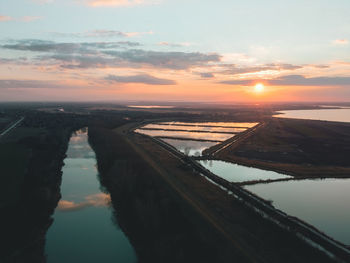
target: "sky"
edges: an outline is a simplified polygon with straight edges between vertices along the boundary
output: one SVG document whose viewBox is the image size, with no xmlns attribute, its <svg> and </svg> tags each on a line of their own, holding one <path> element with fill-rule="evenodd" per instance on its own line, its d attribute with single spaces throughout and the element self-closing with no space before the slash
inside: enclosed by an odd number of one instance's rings
<svg viewBox="0 0 350 263">
<path fill-rule="evenodd" d="M 239 0 L 67 0 L 0 0 L 0 101 L 165 101 L 242 102 L 283 102 L 332 101 L 337 102 L 350 101 L 350 0 Z"/>
</svg>

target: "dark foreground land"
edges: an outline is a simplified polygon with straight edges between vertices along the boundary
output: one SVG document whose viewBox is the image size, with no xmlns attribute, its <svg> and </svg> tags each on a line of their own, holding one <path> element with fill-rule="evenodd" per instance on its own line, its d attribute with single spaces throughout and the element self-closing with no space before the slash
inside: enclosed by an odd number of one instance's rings
<svg viewBox="0 0 350 263">
<path fill-rule="evenodd" d="M 350 162 L 349 158 L 350 150 L 350 124 L 346 123 L 306 120 L 273 118 L 267 121 L 247 139 L 233 145 L 217 153 L 214 157 L 220 159 L 251 166 L 274 170 L 293 175 L 297 177 L 350 177 Z"/>
<path fill-rule="evenodd" d="M 92 105 L 73 105 L 65 105 L 66 112 L 57 112 L 55 107 L 37 110 L 37 106 L 16 108 L 12 107 L 1 115 L 8 124 L 24 116 L 23 122 L 11 132 L 0 139 L 0 188 L 0 262 L 31 262 L 35 263 L 46 262 L 45 249 L 45 235 L 52 222 L 52 215 L 60 198 L 61 171 L 71 133 L 83 127 L 89 127 L 89 141 L 96 154 L 101 185 L 107 189 L 111 195 L 114 217 L 131 242 L 137 254 L 139 262 L 335 262 L 324 253 L 298 238 L 293 232 L 280 228 L 219 187 L 211 183 L 180 158 L 164 148 L 151 138 L 129 132 L 145 120 L 221 121 L 254 121 L 267 123 L 248 138 L 220 153 L 220 158 L 236 161 L 251 161 L 253 166 L 261 161 L 263 165 L 287 163 L 291 173 L 300 173 L 302 167 L 320 171 L 320 167 L 328 166 L 329 171 L 340 171 L 349 169 L 346 159 L 349 125 L 288 120 L 272 120 L 269 116 L 273 111 L 266 109 L 223 110 L 205 109 L 188 109 L 160 111 L 144 111 L 120 109 L 116 110 L 90 110 Z M 330 152 L 336 155 L 332 158 L 323 157 Z M 264 129 L 268 129 L 269 136 L 264 135 Z"/>
</svg>

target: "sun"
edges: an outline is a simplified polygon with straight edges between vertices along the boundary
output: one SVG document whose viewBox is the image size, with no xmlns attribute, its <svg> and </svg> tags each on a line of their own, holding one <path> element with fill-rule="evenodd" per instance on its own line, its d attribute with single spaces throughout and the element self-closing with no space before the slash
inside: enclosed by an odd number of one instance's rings
<svg viewBox="0 0 350 263">
<path fill-rule="evenodd" d="M 260 83 L 256 84 L 254 88 L 255 92 L 260 93 L 264 91 L 264 85 Z"/>
</svg>

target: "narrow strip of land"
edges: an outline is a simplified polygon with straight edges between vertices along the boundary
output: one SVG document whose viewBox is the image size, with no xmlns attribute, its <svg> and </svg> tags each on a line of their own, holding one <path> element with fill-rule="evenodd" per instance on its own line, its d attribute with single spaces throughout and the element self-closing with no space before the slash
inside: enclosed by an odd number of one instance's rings
<svg viewBox="0 0 350 263">
<path fill-rule="evenodd" d="M 208 156 L 213 157 L 220 152 L 225 149 L 229 147 L 231 148 L 236 146 L 251 136 L 261 128 L 265 126 L 265 122 L 262 122 L 255 126 L 242 132 L 235 136 L 230 138 L 227 140 L 221 143 L 222 144 L 215 145 L 203 151 L 203 156 Z"/>
</svg>

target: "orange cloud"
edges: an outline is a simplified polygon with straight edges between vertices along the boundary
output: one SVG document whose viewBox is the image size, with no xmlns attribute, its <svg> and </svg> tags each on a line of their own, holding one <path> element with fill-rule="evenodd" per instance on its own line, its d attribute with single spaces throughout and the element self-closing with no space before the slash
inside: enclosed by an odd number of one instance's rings
<svg viewBox="0 0 350 263">
<path fill-rule="evenodd" d="M 9 16 L 4 16 L 0 15 L 0 22 L 8 21 L 13 20 L 13 18 Z"/>
<path fill-rule="evenodd" d="M 346 45 L 350 42 L 346 39 L 337 39 L 332 42 L 332 43 L 336 45 Z"/>
<path fill-rule="evenodd" d="M 29 22 L 37 20 L 42 18 L 43 17 L 35 16 L 24 16 L 19 18 L 15 18 L 10 16 L 1 16 L 0 14 L 0 22 L 11 21 L 12 21 Z"/>
</svg>

